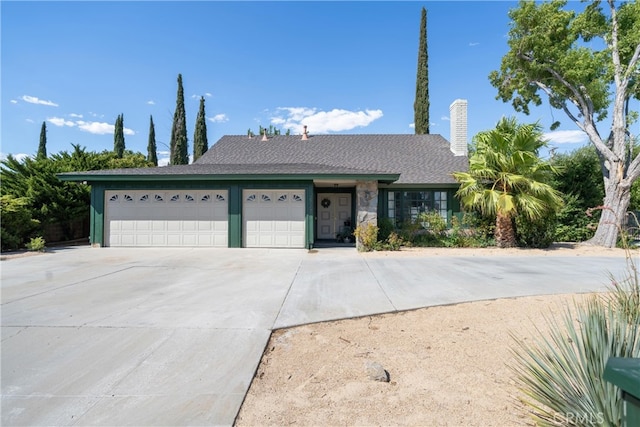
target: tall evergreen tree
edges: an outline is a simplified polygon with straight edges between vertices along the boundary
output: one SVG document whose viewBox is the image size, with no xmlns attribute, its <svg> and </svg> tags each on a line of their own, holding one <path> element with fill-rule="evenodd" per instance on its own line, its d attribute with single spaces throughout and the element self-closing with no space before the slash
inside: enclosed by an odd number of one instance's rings
<svg viewBox="0 0 640 427">
<path fill-rule="evenodd" d="M 47 144 L 46 129 L 46 122 L 43 121 L 41 129 L 40 136 L 39 146 L 37 154 L 37 159 L 45 158 L 47 157 L 46 142 Z"/>
<path fill-rule="evenodd" d="M 170 147 L 170 165 L 179 165 L 188 164 L 188 147 L 186 123 L 186 117 L 184 101 L 184 96 L 182 80 L 182 76 L 180 73 L 177 80 L 178 84 L 177 98 L 171 134 Z"/>
<path fill-rule="evenodd" d="M 155 129 L 153 119 L 150 115 L 150 124 L 149 133 L 148 146 L 147 148 L 148 152 L 147 161 L 151 163 L 155 166 L 158 166 L 157 151 L 155 136 Z"/>
<path fill-rule="evenodd" d="M 208 149 L 207 130 L 206 126 L 205 105 L 205 101 L 204 97 L 201 97 L 199 110 L 196 122 L 196 126 L 194 134 L 194 153 L 193 160 L 194 162 L 205 153 Z"/>
<path fill-rule="evenodd" d="M 416 97 L 414 103 L 414 118 L 415 134 L 429 134 L 429 100 L 428 77 L 428 59 L 427 36 L 427 12 L 423 6 L 421 14 L 417 75 L 416 86 Z"/>
<path fill-rule="evenodd" d="M 125 142 L 123 128 L 123 114 L 120 114 L 116 120 L 114 128 L 114 151 L 117 157 L 118 158 L 122 158 L 124 153 L 125 147 Z"/>
</svg>

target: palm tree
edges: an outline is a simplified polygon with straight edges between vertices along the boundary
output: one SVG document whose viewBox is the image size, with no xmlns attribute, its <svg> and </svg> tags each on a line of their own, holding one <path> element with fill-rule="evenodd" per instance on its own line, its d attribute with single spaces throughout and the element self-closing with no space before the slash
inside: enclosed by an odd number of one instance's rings
<svg viewBox="0 0 640 427">
<path fill-rule="evenodd" d="M 496 216 L 495 239 L 498 247 L 512 247 L 517 245 L 514 223 L 514 216 L 523 215 L 532 220 L 538 220 L 559 209 L 562 204 L 561 194 L 545 182 L 554 170 L 550 164 L 539 158 L 539 149 L 547 145 L 542 136 L 541 126 L 537 123 L 533 124 L 518 124 L 515 118 L 502 118 L 495 129 L 478 133 L 474 138 L 475 152 L 470 158 L 469 171 L 453 173 L 454 177 L 461 185 L 456 194 L 465 208 L 478 210 L 483 216 Z"/>
</svg>

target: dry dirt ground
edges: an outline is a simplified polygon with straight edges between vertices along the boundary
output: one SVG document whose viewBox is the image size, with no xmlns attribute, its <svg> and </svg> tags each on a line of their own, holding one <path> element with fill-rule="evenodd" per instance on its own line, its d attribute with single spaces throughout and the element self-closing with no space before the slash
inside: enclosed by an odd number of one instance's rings
<svg viewBox="0 0 640 427">
<path fill-rule="evenodd" d="M 530 340 L 547 329 L 543 315 L 555 315 L 589 296 L 583 295 L 554 295 L 484 301 L 428 308 L 405 312 L 315 324 L 275 331 L 271 338 L 236 422 L 237 426 L 289 425 L 306 426 L 353 425 L 490 426 L 510 426 L 531 425 L 527 412 L 518 399 L 519 394 L 508 365 L 512 362 L 509 354 L 515 340 Z M 413 249 L 396 252 L 369 253 L 364 256 L 480 255 L 511 256 L 541 255 L 546 256 L 625 256 L 622 250 L 570 245 L 555 245 L 549 250 L 447 249 Z M 369 380 L 367 368 L 373 362 L 379 363 L 389 374 L 389 383 Z"/>
</svg>

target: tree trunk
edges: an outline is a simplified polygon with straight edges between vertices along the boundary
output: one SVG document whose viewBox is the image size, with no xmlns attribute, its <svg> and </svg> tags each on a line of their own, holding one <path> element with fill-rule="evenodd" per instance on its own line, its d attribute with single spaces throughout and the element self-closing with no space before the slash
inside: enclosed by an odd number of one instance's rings
<svg viewBox="0 0 640 427">
<path fill-rule="evenodd" d="M 495 235 L 496 244 L 499 248 L 503 248 L 516 247 L 517 245 L 516 237 L 512 219 L 510 216 L 498 213 L 496 219 L 496 226 L 494 235 Z"/>
<path fill-rule="evenodd" d="M 623 230 L 627 222 L 627 212 L 630 202 L 630 187 L 610 177 L 605 188 L 605 197 L 600 220 L 595 235 L 586 244 L 611 248 L 615 247 L 617 242 L 618 233 Z"/>
</svg>

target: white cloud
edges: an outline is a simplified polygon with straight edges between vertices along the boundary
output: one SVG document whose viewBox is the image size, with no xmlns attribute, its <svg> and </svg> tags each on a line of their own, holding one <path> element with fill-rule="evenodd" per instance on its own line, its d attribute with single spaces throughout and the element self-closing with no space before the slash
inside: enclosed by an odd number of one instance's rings
<svg viewBox="0 0 640 427">
<path fill-rule="evenodd" d="M 34 123 L 36 122 L 32 119 L 29 118 L 25 119 L 28 123 Z"/>
<path fill-rule="evenodd" d="M 18 102 L 18 101 L 13 99 L 9 101 L 12 103 L 15 104 L 19 103 Z"/>
<path fill-rule="evenodd" d="M 470 42 L 469 45 L 471 47 L 477 46 L 481 44 L 478 42 Z"/>
<path fill-rule="evenodd" d="M 84 131 L 94 134 L 102 135 L 105 134 L 114 134 L 114 125 L 103 122 L 90 122 L 78 121 L 77 123 L 79 128 Z"/>
<path fill-rule="evenodd" d="M 72 121 L 57 117 L 50 118 L 46 120 L 56 126 L 63 127 L 61 126 L 73 127 L 77 127 L 82 130 L 90 133 L 100 135 L 109 134 L 113 134 L 115 125 L 103 122 L 91 121 L 89 122 L 81 120 Z M 135 131 L 131 129 L 124 127 L 123 130 L 124 135 L 135 135 Z M 80 115 L 70 114 L 74 117 L 83 117 Z"/>
<path fill-rule="evenodd" d="M 560 144 L 579 144 L 588 143 L 589 139 L 586 133 L 580 130 L 564 130 L 560 131 L 555 131 L 546 133 L 542 136 L 551 143 Z"/>
<path fill-rule="evenodd" d="M 23 101 L 34 104 L 44 105 L 58 107 L 58 104 L 55 103 L 51 101 L 48 101 L 42 100 L 36 97 L 27 95 L 23 95 L 21 98 Z"/>
<path fill-rule="evenodd" d="M 146 104 L 151 105 L 155 105 L 155 102 L 152 100 L 150 100 L 146 102 L 148 103 Z"/>
<path fill-rule="evenodd" d="M 83 115 L 82 114 L 78 114 L 73 113 L 69 114 L 70 117 L 77 118 L 83 118 Z"/>
<path fill-rule="evenodd" d="M 208 92 L 207 93 L 206 91 L 205 96 L 210 97 L 212 97 L 212 94 Z"/>
<path fill-rule="evenodd" d="M 31 155 L 23 153 L 18 153 L 14 154 L 10 153 L 4 153 L 0 152 L 0 160 L 6 160 L 9 155 L 12 155 L 17 161 L 22 162 L 25 158 L 29 157 L 33 157 Z"/>
<path fill-rule="evenodd" d="M 382 110 L 353 111 L 341 109 L 334 109 L 330 111 L 318 111 L 314 108 L 300 107 L 280 107 L 276 110 L 281 113 L 271 118 L 271 123 L 285 130 L 289 129 L 294 133 L 302 133 L 304 125 L 307 125 L 310 132 L 318 134 L 333 132 L 347 131 L 359 127 L 365 127 L 383 116 Z"/>
<path fill-rule="evenodd" d="M 446 121 L 450 121 L 450 117 L 448 116 L 443 116 L 442 115 L 441 120 Z"/>
<path fill-rule="evenodd" d="M 217 123 L 220 123 L 229 121 L 229 119 L 227 115 L 223 113 L 222 114 L 218 114 L 212 117 L 208 118 L 209 121 Z"/>
<path fill-rule="evenodd" d="M 158 166 L 168 166 L 170 158 L 170 152 L 168 151 L 157 151 L 158 161 Z"/>
<path fill-rule="evenodd" d="M 63 118 L 55 117 L 50 117 L 52 118 L 47 118 L 46 120 L 56 126 L 61 127 L 63 126 L 72 127 L 76 126 L 76 123 L 72 121 L 67 120 Z"/>
<path fill-rule="evenodd" d="M 409 126 L 410 128 L 415 129 L 415 123 L 410 123 Z"/>
</svg>

